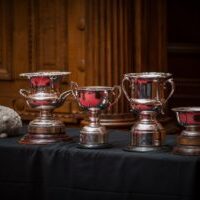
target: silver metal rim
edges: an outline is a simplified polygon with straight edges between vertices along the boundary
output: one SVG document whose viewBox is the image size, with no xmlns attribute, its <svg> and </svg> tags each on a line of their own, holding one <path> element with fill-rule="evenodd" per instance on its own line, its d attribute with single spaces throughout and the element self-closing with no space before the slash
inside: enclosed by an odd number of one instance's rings
<svg viewBox="0 0 200 200">
<path fill-rule="evenodd" d="M 179 107 L 175 108 L 172 108 L 173 111 L 178 112 L 200 112 L 200 107 Z"/>
<path fill-rule="evenodd" d="M 21 77 L 34 77 L 49 76 L 62 76 L 71 74 L 71 72 L 62 72 L 56 71 L 53 71 L 49 72 L 37 72 L 23 73 L 20 74 Z"/>
<path fill-rule="evenodd" d="M 157 72 L 142 72 L 140 73 L 128 73 L 123 75 L 126 77 L 141 78 L 147 78 L 152 79 L 157 78 L 155 79 L 164 78 L 168 78 L 172 76 L 172 75 L 171 73 Z"/>
<path fill-rule="evenodd" d="M 82 87 L 78 87 L 77 91 L 78 90 L 81 91 L 79 90 L 93 91 L 100 91 L 109 90 L 113 90 L 113 88 L 112 87 L 104 86 L 86 86 Z"/>
</svg>

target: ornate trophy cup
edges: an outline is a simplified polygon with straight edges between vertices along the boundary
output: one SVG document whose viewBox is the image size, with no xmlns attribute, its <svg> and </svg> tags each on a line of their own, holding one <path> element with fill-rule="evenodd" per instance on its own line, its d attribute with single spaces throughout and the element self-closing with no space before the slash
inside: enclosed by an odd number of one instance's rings
<svg viewBox="0 0 200 200">
<path fill-rule="evenodd" d="M 178 146 L 174 147 L 173 151 L 175 154 L 190 155 L 200 155 L 200 107 L 178 107 L 180 108 L 175 108 L 171 109 L 176 113 L 177 120 L 180 125 L 185 127 L 185 128 L 177 138 L 177 145 Z"/>
<path fill-rule="evenodd" d="M 118 100 L 121 94 L 121 87 L 119 86 L 110 87 L 98 86 L 78 87 L 77 83 L 72 83 L 72 88 L 73 94 L 80 107 L 84 110 L 88 111 L 89 115 L 89 121 L 90 121 L 88 125 L 84 126 L 80 132 L 80 141 L 79 146 L 82 148 L 106 148 L 110 146 L 108 143 L 108 135 L 105 127 L 100 124 L 99 119 L 99 115 L 101 111 L 110 107 L 115 104 Z"/>
<path fill-rule="evenodd" d="M 60 121 L 54 118 L 52 114 L 53 110 L 61 105 L 67 97 L 72 91 L 66 91 L 60 94 L 60 84 L 62 79 L 64 75 L 70 74 L 70 72 L 37 72 L 33 73 L 24 73 L 19 75 L 28 78 L 30 82 L 31 87 L 28 91 L 24 89 L 20 89 L 20 94 L 25 97 L 27 103 L 29 107 L 40 111 L 39 116 L 28 124 L 28 132 L 19 142 L 23 144 L 46 144 L 64 140 L 66 141 L 72 139 L 65 134 L 65 125 Z"/>
<path fill-rule="evenodd" d="M 164 129 L 160 123 L 156 119 L 156 114 L 159 112 L 164 112 L 164 107 L 169 98 L 171 97 L 174 91 L 174 83 L 171 74 L 167 73 L 151 72 L 145 72 L 141 73 L 131 73 L 125 74 L 122 83 L 122 87 L 123 91 L 131 106 L 131 109 L 139 114 L 139 119 L 132 128 L 131 133 L 131 145 L 124 149 L 130 151 L 137 151 L 142 152 L 160 150 L 162 146 L 163 136 L 164 138 L 165 133 Z M 171 86 L 171 91 L 166 99 L 165 90 L 168 82 Z M 131 91 L 129 96 L 126 90 L 125 83 L 127 80 L 130 84 Z"/>
</svg>

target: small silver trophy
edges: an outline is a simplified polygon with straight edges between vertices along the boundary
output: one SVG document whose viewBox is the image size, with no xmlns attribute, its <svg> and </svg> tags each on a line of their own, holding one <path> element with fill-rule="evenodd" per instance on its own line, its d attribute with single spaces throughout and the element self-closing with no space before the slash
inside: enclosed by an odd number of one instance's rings
<svg viewBox="0 0 200 200">
<path fill-rule="evenodd" d="M 176 113 L 177 120 L 179 124 L 185 128 L 177 138 L 177 145 L 174 147 L 173 152 L 173 153 L 177 154 L 186 155 L 200 155 L 200 107 L 177 107 L 179 108 L 175 108 L 171 109 Z"/>
<path fill-rule="evenodd" d="M 108 142 L 108 135 L 105 127 L 100 124 L 99 119 L 99 115 L 101 111 L 110 107 L 114 105 L 118 100 L 121 95 L 121 87 L 119 86 L 110 87 L 104 86 L 97 86 L 79 87 L 78 84 L 73 82 L 72 85 L 72 91 L 75 98 L 81 108 L 89 113 L 89 124 L 83 127 L 80 132 L 80 140 L 79 147 L 84 148 L 92 148 L 90 149 L 99 148 L 106 148 L 110 146 Z"/>
<path fill-rule="evenodd" d="M 62 105 L 64 101 L 71 92 L 72 91 L 66 91 L 61 94 L 60 90 L 60 86 L 63 76 L 70 74 L 70 72 L 35 72 L 31 73 L 23 73 L 19 75 L 22 77 L 27 77 L 30 82 L 30 86 L 31 86 L 29 90 L 21 89 L 19 91 L 22 96 L 25 97 L 27 103 L 29 107 L 39 111 L 39 116 L 28 124 L 28 132 L 19 142 L 23 144 L 46 144 L 64 140 L 67 141 L 72 139 L 65 133 L 65 125 L 60 121 L 54 118 L 52 113 L 54 109 Z"/>
<path fill-rule="evenodd" d="M 174 92 L 174 83 L 171 74 L 167 73 L 151 72 L 145 72 L 141 73 L 131 73 L 125 74 L 122 83 L 122 88 L 125 95 L 130 104 L 132 110 L 137 112 L 139 116 L 139 120 L 133 125 L 131 132 L 131 142 L 130 146 L 126 147 L 125 150 L 130 151 L 137 151 L 142 152 L 160 150 L 162 146 L 162 142 L 165 135 L 165 131 L 161 124 L 156 120 L 156 116 L 158 112 L 164 112 L 164 107 L 169 98 L 171 97 Z M 165 91 L 167 88 L 167 83 L 171 84 L 171 91 L 166 99 Z M 125 83 L 127 80 L 130 85 L 131 90 L 127 94 Z"/>
</svg>

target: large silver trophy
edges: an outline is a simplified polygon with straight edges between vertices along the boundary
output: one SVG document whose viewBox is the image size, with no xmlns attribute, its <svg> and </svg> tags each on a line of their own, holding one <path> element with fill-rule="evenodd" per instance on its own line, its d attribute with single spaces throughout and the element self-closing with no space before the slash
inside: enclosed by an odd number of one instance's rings
<svg viewBox="0 0 200 200">
<path fill-rule="evenodd" d="M 122 88 L 124 93 L 130 104 L 132 111 L 136 111 L 139 115 L 139 119 L 133 126 L 131 132 L 131 141 L 130 146 L 126 147 L 125 150 L 132 151 L 137 151 L 141 152 L 152 151 L 160 150 L 162 147 L 162 143 L 165 135 L 165 131 L 161 124 L 156 120 L 157 113 L 162 112 L 163 114 L 165 105 L 168 100 L 174 92 L 174 83 L 171 74 L 167 73 L 151 72 L 145 72 L 141 73 L 131 73 L 125 74 L 122 83 Z M 130 90 L 128 94 L 125 83 L 127 80 L 129 82 Z M 167 90 L 167 84 L 171 85 L 171 91 Z M 169 93 L 168 97 L 165 97 L 168 95 L 165 93 Z"/>
<path fill-rule="evenodd" d="M 75 98 L 81 108 L 89 113 L 89 124 L 83 127 L 80 132 L 80 140 L 79 147 L 84 148 L 92 148 L 90 149 L 99 148 L 106 148 L 110 146 L 108 142 L 108 135 L 105 127 L 100 124 L 99 117 L 100 112 L 114 105 L 118 100 L 121 94 L 121 87 L 119 86 L 110 87 L 104 86 L 97 86 L 79 87 L 78 84 L 73 82 L 72 85 L 72 91 Z"/>
<path fill-rule="evenodd" d="M 174 148 L 173 151 L 175 154 L 190 155 L 200 155 L 200 107 L 177 107 L 179 108 L 175 108 L 171 109 L 176 113 L 177 120 L 180 125 L 184 127 L 184 131 L 183 129 L 181 133 L 177 138 L 177 144 Z"/>
<path fill-rule="evenodd" d="M 63 76 L 70 74 L 70 72 L 35 72 L 31 73 L 26 73 L 20 74 L 21 77 L 25 77 L 29 79 L 30 83 L 30 90 L 20 89 L 20 94 L 25 97 L 27 103 L 30 108 L 40 111 L 38 117 L 29 123 L 28 128 L 28 133 L 20 141 L 20 143 L 25 144 L 46 144 L 64 140 L 67 141 L 72 139 L 69 136 L 65 134 L 65 125 L 60 121 L 54 118 L 53 113 L 52 115 L 54 109 L 62 105 L 64 101 L 71 92 L 72 91 L 66 91 L 62 93 L 60 91 L 60 86 Z"/>
</svg>

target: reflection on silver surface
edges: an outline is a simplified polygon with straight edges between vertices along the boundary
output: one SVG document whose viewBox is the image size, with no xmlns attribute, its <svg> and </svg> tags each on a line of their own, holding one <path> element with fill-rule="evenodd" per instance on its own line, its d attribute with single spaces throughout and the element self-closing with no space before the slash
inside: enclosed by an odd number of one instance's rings
<svg viewBox="0 0 200 200">
<path fill-rule="evenodd" d="M 40 112 L 39 116 L 34 120 L 29 123 L 28 130 L 28 134 L 20 140 L 20 143 L 27 144 L 45 144 L 54 142 L 62 140 L 67 140 L 71 139 L 65 134 L 65 128 L 64 124 L 60 121 L 55 119 L 52 114 L 53 110 L 58 107 L 62 105 L 64 101 L 71 92 L 72 91 L 66 91 L 62 93 L 60 91 L 60 87 L 61 81 L 64 75 L 70 74 L 70 72 L 35 72 L 31 73 L 26 73 L 20 74 L 20 76 L 28 78 L 30 83 L 30 90 L 20 89 L 19 93 L 24 97 L 25 97 L 26 101 L 30 108 L 41 111 Z"/>
<path fill-rule="evenodd" d="M 108 135 L 105 127 L 100 124 L 99 119 L 99 115 L 101 111 L 102 110 L 107 109 L 115 104 L 118 100 L 121 95 L 121 87 L 119 86 L 110 87 L 102 86 L 97 86 L 79 87 L 78 84 L 73 82 L 72 87 L 73 95 L 76 100 L 81 108 L 87 111 L 89 116 L 89 123 L 88 125 L 83 127 L 80 132 L 80 147 L 85 148 L 106 148 L 110 146 L 108 143 Z"/>
<path fill-rule="evenodd" d="M 184 129 L 178 137 L 177 140 L 177 144 L 173 151 L 173 152 L 177 154 L 188 155 L 200 155 L 200 107 L 177 107 L 179 108 L 175 108 L 171 109 L 176 113 L 177 120 L 180 125 L 184 127 Z"/>
<path fill-rule="evenodd" d="M 125 95 L 127 99 L 130 103 L 131 109 L 139 114 L 139 119 L 136 123 L 132 128 L 131 135 L 131 144 L 128 149 L 134 151 L 140 151 L 144 152 L 145 150 L 148 151 L 160 149 L 165 133 L 163 128 L 156 119 L 156 113 L 161 111 L 163 114 L 166 103 L 171 96 L 174 92 L 175 87 L 173 82 L 172 75 L 168 73 L 152 72 L 145 72 L 143 73 L 132 73 L 124 74 L 124 77 L 122 81 L 122 88 Z M 171 90 L 168 95 L 166 94 L 168 85 L 170 86 Z M 127 91 L 126 86 L 126 82 L 128 82 L 130 87 L 129 91 Z M 143 148 L 137 148 L 141 146 Z"/>
</svg>

